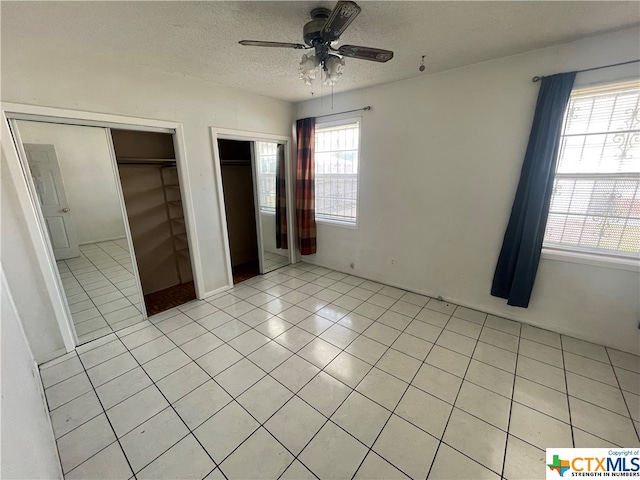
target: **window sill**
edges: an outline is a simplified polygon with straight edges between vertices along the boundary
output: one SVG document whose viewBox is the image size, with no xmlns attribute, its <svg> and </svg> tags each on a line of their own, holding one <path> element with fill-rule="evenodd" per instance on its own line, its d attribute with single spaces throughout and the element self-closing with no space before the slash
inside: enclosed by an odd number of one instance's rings
<svg viewBox="0 0 640 480">
<path fill-rule="evenodd" d="M 335 226 L 356 230 L 358 229 L 357 221 L 356 223 L 344 222 L 336 220 L 332 220 L 321 218 L 315 218 L 316 224 Z"/>
<path fill-rule="evenodd" d="M 544 248 L 543 247 L 541 257 L 543 259 L 590 265 L 606 268 L 638 272 L 640 272 L 640 261 L 632 259 L 627 259 L 602 256 L 556 249 Z"/>
</svg>

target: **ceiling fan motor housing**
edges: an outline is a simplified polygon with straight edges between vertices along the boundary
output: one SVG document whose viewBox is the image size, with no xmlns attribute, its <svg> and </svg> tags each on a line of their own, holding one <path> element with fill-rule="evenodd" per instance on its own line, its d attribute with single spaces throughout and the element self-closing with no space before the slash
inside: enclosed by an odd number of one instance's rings
<svg viewBox="0 0 640 480">
<path fill-rule="evenodd" d="M 303 26 L 303 37 L 306 44 L 310 46 L 316 46 L 316 44 L 323 42 L 321 34 L 322 30 L 326 23 L 331 11 L 326 8 L 319 7 L 312 10 L 310 14 L 312 20 Z"/>
</svg>

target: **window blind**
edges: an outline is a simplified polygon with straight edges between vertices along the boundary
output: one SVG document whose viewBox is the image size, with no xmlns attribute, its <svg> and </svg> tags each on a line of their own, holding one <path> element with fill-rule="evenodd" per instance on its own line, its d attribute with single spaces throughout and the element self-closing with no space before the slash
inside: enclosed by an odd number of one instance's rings
<svg viewBox="0 0 640 480">
<path fill-rule="evenodd" d="M 357 207 L 358 168 L 359 144 L 359 123 L 351 121 L 350 123 L 325 127 L 316 124 L 315 153 L 315 206 L 316 218 L 351 223 L 356 223 Z"/>
<path fill-rule="evenodd" d="M 574 91 L 567 109 L 544 243 L 545 247 L 612 256 L 639 258 L 640 247 L 640 84 L 635 82 L 602 88 Z"/>
</svg>

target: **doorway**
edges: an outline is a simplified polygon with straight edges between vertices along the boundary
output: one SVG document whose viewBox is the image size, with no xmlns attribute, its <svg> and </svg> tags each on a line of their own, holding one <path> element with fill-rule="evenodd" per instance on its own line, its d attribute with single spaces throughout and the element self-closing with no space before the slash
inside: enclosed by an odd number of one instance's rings
<svg viewBox="0 0 640 480">
<path fill-rule="evenodd" d="M 196 299 L 188 237 L 183 207 L 180 180 L 178 174 L 172 134 L 111 129 L 112 140 L 138 267 L 146 310 L 150 316 Z"/>
<path fill-rule="evenodd" d="M 77 339 L 76 344 L 81 344 L 141 322 L 152 315 L 196 299 L 189 242 L 172 133 L 111 129 L 107 127 L 78 125 L 23 119 L 11 121 L 23 154 L 24 170 L 33 205 L 37 208 L 43 232 L 53 255 L 51 267 L 56 270 L 67 313 Z M 174 279 L 166 280 L 167 263 L 171 264 Z M 168 245 L 172 254 L 163 256 L 162 248 Z"/>
<path fill-rule="evenodd" d="M 218 142 L 226 218 L 229 242 L 233 280 L 234 284 L 239 283 L 260 274 L 258 235 L 256 224 L 256 215 L 252 161 L 251 142 L 221 139 Z"/>
<path fill-rule="evenodd" d="M 286 143 L 282 141 L 273 141 L 253 139 L 247 140 L 239 138 L 217 138 L 218 156 L 226 220 L 231 272 L 235 284 L 261 274 L 266 274 L 291 263 L 291 252 L 288 245 L 289 222 L 287 204 L 287 178 Z"/>
</svg>

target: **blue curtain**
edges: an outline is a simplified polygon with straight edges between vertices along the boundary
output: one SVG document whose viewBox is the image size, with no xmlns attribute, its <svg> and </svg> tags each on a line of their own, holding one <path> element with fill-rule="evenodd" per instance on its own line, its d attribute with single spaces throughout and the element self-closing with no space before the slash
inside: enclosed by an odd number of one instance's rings
<svg viewBox="0 0 640 480">
<path fill-rule="evenodd" d="M 515 198 L 496 268 L 492 285 L 491 294 L 508 300 L 508 305 L 526 308 L 528 306 L 539 262 L 551 198 L 563 124 L 563 119 L 575 78 L 577 72 L 569 72 L 542 78 L 532 127 Z"/>
</svg>

